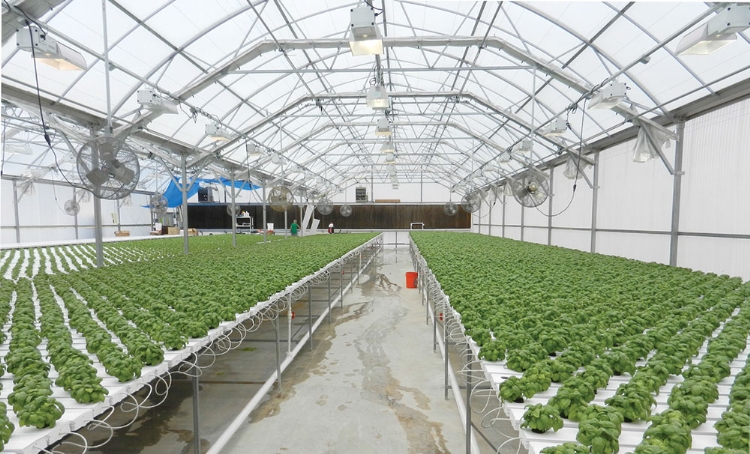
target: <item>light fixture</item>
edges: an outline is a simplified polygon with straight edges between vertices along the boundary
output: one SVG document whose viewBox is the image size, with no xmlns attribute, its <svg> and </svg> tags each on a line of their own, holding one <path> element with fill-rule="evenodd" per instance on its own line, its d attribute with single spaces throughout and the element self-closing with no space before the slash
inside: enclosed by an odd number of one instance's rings
<svg viewBox="0 0 750 454">
<path fill-rule="evenodd" d="M 388 138 L 388 140 L 384 142 L 382 146 L 380 151 L 383 153 L 394 153 L 395 151 L 395 145 L 394 145 L 392 140 Z"/>
<path fill-rule="evenodd" d="M 246 151 L 249 156 L 260 156 L 263 154 L 261 149 L 255 143 L 251 142 L 247 142 L 246 145 Z"/>
<path fill-rule="evenodd" d="M 397 182 L 393 183 L 392 184 L 392 189 L 399 189 L 399 183 Z"/>
<path fill-rule="evenodd" d="M 9 154 L 32 155 L 32 150 L 29 144 L 26 143 L 21 145 L 7 144 L 4 149 L 5 153 Z"/>
<path fill-rule="evenodd" d="M 368 91 L 366 99 L 367 106 L 375 110 L 383 110 L 387 109 L 390 105 L 390 100 L 387 91 L 382 85 L 378 84 L 371 87 Z"/>
<path fill-rule="evenodd" d="M 388 163 L 392 163 L 395 162 L 395 154 L 393 153 L 387 153 L 385 157 L 385 161 Z"/>
<path fill-rule="evenodd" d="M 81 53 L 65 45 L 58 42 L 51 37 L 44 33 L 37 27 L 32 26 L 17 31 L 17 47 L 28 52 L 32 52 L 36 60 L 60 70 L 83 70 L 87 69 L 87 64 Z"/>
<path fill-rule="evenodd" d="M 491 173 L 496 171 L 496 167 L 494 162 L 490 161 L 483 166 L 482 172 L 485 174 Z"/>
<path fill-rule="evenodd" d="M 523 139 L 513 148 L 513 152 L 519 154 L 530 154 L 533 149 L 533 141 L 530 139 Z"/>
<path fill-rule="evenodd" d="M 377 124 L 375 135 L 383 137 L 389 137 L 392 135 L 392 131 L 391 126 L 387 118 L 383 117 L 383 118 L 378 119 Z"/>
<path fill-rule="evenodd" d="M 560 136 L 564 134 L 567 130 L 567 121 L 562 118 L 555 118 L 552 122 L 545 127 L 542 133 L 545 137 L 551 137 Z"/>
<path fill-rule="evenodd" d="M 595 93 L 591 99 L 588 106 L 591 109 L 610 109 L 620 103 L 624 99 L 626 92 L 626 84 L 615 81 L 609 82 L 611 83 Z"/>
<path fill-rule="evenodd" d="M 510 162 L 511 158 L 511 156 L 509 152 L 507 151 L 505 151 L 501 153 L 498 159 L 499 163 L 504 164 Z"/>
<path fill-rule="evenodd" d="M 677 44 L 677 55 L 704 55 L 709 54 L 735 41 L 737 37 L 736 35 L 750 27 L 750 5 L 745 4 L 741 5 L 733 4 L 728 6 L 705 23 L 685 35 Z"/>
<path fill-rule="evenodd" d="M 353 56 L 368 55 L 378 55 L 383 54 L 383 42 L 382 37 L 378 28 L 375 24 L 375 14 L 373 8 L 365 5 L 363 5 L 351 10 L 350 23 L 350 31 L 351 33 L 349 43 L 351 51 Z"/>
<path fill-rule="evenodd" d="M 144 107 L 156 113 L 177 114 L 177 104 L 170 99 L 162 98 L 159 93 L 154 90 L 149 88 L 150 89 L 138 90 L 137 93 L 137 101 Z"/>
<path fill-rule="evenodd" d="M 206 135 L 213 140 L 221 141 L 225 141 L 230 139 L 231 137 L 230 133 L 225 129 L 218 123 L 212 123 L 205 126 L 205 131 Z"/>
</svg>

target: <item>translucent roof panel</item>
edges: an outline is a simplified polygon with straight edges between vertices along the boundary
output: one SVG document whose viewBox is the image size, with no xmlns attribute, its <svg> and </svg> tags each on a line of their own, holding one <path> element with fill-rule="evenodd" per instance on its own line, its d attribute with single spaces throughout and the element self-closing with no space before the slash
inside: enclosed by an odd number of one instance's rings
<svg viewBox="0 0 750 454">
<path fill-rule="evenodd" d="M 120 1 L 106 3 L 107 21 L 103 21 L 100 0 L 70 0 L 35 19 L 49 37 L 79 52 L 86 63 L 84 71 L 59 71 L 43 64 L 36 65 L 40 95 L 52 103 L 46 115 L 56 115 L 67 123 L 51 122 L 56 134 L 70 134 L 78 146 L 92 134 L 103 134 L 108 112 L 117 131 L 129 131 L 146 160 L 157 154 L 172 167 L 185 152 L 198 162 L 207 154 L 219 159 L 204 171 L 219 172 L 226 163 L 239 164 L 268 177 L 284 173 L 291 181 L 305 182 L 304 172 L 321 173 L 328 184 L 348 184 L 365 173 L 387 182 L 388 168 L 380 149 L 384 139 L 375 135 L 376 122 L 385 115 L 393 125 L 399 175 L 468 186 L 488 182 L 492 175 L 482 174 L 481 167 L 524 139 L 533 139 L 535 154 L 503 165 L 497 178 L 556 157 L 560 151 L 575 150 L 630 126 L 635 115 L 643 121 L 660 114 L 670 119 L 674 110 L 750 78 L 750 47 L 747 30 L 737 35 L 737 41 L 710 55 L 675 55 L 678 42 L 689 32 L 714 17 L 726 5 L 698 3 L 496 2 L 387 0 L 375 3 L 376 23 L 386 42 L 381 56 L 353 56 L 349 49 L 350 9 L 364 3 L 329 0 L 325 2 L 281 2 L 217 0 L 208 8 L 203 0 Z M 13 36 L 2 46 L 3 122 L 24 131 L 11 140 L 40 143 L 40 122 L 33 101 L 36 91 L 35 69 L 29 53 L 16 48 Z M 34 152 L 31 159 L 20 154 L 6 155 L 6 169 L 60 167 L 48 177 L 73 172 L 72 162 L 54 163 L 54 155 Z M 629 90 L 617 109 L 590 109 L 590 100 L 597 90 L 612 81 L 625 83 Z M 137 102 L 137 92 L 148 88 L 176 109 L 177 113 L 155 112 Z M 388 111 L 374 110 L 365 104 L 368 89 L 379 82 L 391 93 Z M 559 116 L 566 118 L 571 127 L 560 138 L 548 139 L 535 130 Z M 206 136 L 206 125 L 217 124 L 226 132 L 221 140 Z M 75 154 L 60 136 L 55 142 L 61 153 Z M 17 6 L 3 5 L 5 14 L 23 15 Z M 277 152 L 288 160 L 283 166 L 270 159 Z M 247 143 L 255 144 L 261 156 L 246 153 Z M 105 22 L 108 46 L 104 46 Z"/>
</svg>

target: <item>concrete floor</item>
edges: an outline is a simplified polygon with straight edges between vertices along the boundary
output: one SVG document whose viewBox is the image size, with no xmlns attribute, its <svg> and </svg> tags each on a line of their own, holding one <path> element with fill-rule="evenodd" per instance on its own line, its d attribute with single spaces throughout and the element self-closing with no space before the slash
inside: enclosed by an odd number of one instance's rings
<svg viewBox="0 0 750 454">
<path fill-rule="evenodd" d="M 313 336 L 313 350 L 305 346 L 283 374 L 281 389 L 274 387 L 221 452 L 230 453 L 465 453 L 465 433 L 454 400 L 444 400 L 443 365 L 440 353 L 433 353 L 433 326 L 425 324 L 425 311 L 418 290 L 405 288 L 405 272 L 413 270 L 408 249 L 386 249 L 379 254 L 351 291 L 345 294 L 343 306 L 334 305 L 330 323 L 325 319 Z M 257 330 L 249 334 L 240 347 L 216 358 L 216 362 L 202 371 L 199 390 L 201 452 L 205 453 L 218 438 L 276 368 L 275 331 L 271 322 L 264 322 Z M 151 409 L 141 410 L 134 424 L 115 431 L 112 439 L 100 447 L 87 450 L 93 454 L 152 454 L 193 453 L 193 393 L 190 378 L 175 372 L 166 401 Z M 328 304 L 327 282 L 313 289 L 311 306 L 306 295 L 293 305 L 292 336 L 288 345 L 288 318 L 283 314 L 280 319 L 282 357 L 307 332 L 310 308 L 315 321 Z M 499 436 L 498 427 L 512 435 L 513 429 L 500 423 L 490 428 L 482 427 L 483 412 L 472 415 L 482 454 L 491 453 L 508 437 Z M 98 428 L 78 430 L 90 446 L 105 442 L 111 431 Z M 109 421 L 113 425 L 126 425 L 134 416 L 119 407 Z M 452 347 L 450 360 L 455 371 L 461 370 L 461 354 Z M 142 390 L 136 396 L 151 405 L 160 400 Z M 81 453 L 80 448 L 64 444 L 56 448 L 61 453 Z M 472 399 L 474 409 L 484 407 L 488 398 L 478 396 Z M 517 443 L 509 443 L 499 452 L 510 454 L 517 453 Z M 331 286 L 334 297 L 339 287 L 338 276 L 334 275 Z M 487 410 L 496 409 L 499 405 L 494 397 Z M 351 277 L 348 272 L 341 277 L 345 285 Z M 67 441 L 80 443 L 80 437 L 68 437 Z M 459 386 L 463 386 L 463 378 L 458 375 Z"/>
<path fill-rule="evenodd" d="M 460 452 L 464 444 L 464 433 L 453 400 L 444 400 L 440 356 L 432 352 L 431 332 L 425 325 L 423 307 L 417 290 L 404 288 L 406 271 L 413 271 L 407 251 L 384 251 L 351 294 L 345 295 L 345 314 L 337 319 L 323 338 L 315 342 L 312 354 L 300 355 L 286 372 L 281 394 L 277 392 L 250 415 L 247 425 L 236 433 L 224 451 L 230 453 L 258 452 L 263 453 L 439 453 Z"/>
</svg>

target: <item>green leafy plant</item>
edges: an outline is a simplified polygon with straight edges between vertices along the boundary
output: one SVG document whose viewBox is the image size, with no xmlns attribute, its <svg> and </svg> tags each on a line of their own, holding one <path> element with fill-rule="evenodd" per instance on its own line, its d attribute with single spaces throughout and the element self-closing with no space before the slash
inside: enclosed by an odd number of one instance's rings
<svg viewBox="0 0 750 454">
<path fill-rule="evenodd" d="M 523 416 L 522 428 L 528 428 L 537 433 L 543 433 L 551 429 L 555 432 L 563 427 L 563 422 L 559 415 L 559 410 L 551 405 L 535 404 L 537 405 L 527 405 L 526 410 Z"/>
<path fill-rule="evenodd" d="M 541 454 L 589 454 L 589 448 L 581 444 L 573 442 L 566 442 L 561 445 L 553 446 L 544 448 L 541 450 Z M 722 452 L 717 454 L 723 454 Z"/>
<path fill-rule="evenodd" d="M 503 402 L 512 402 L 521 403 L 523 402 L 524 388 L 524 382 L 518 377 L 512 376 L 501 383 L 499 389 L 499 396 Z"/>
<path fill-rule="evenodd" d="M 630 422 L 648 419 L 651 414 L 651 409 L 656 405 L 656 401 L 648 389 L 636 383 L 627 383 L 619 386 L 614 396 L 605 400 L 606 404 L 615 408 L 621 411 L 626 422 Z"/>
<path fill-rule="evenodd" d="M 610 421 L 588 419 L 579 423 L 579 430 L 576 438 L 581 444 L 591 447 L 592 454 L 616 454 L 619 450 L 619 441 L 620 431 L 618 427 Z"/>
</svg>

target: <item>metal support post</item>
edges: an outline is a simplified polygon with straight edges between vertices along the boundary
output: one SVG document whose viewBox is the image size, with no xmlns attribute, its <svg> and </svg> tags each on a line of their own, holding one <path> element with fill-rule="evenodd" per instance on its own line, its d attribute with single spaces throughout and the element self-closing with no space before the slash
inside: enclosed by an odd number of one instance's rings
<svg viewBox="0 0 750 454">
<path fill-rule="evenodd" d="M 312 321 L 312 284 L 308 284 L 308 314 L 309 338 L 310 352 L 313 348 L 312 329 L 313 322 Z"/>
<path fill-rule="evenodd" d="M 182 220 L 184 251 L 185 256 L 189 254 L 188 231 L 188 199 L 187 195 L 188 189 L 187 160 L 187 154 L 182 152 L 181 161 L 181 165 L 182 179 L 181 183 L 182 201 Z"/>
<path fill-rule="evenodd" d="M 472 370 L 471 353 L 469 344 L 467 343 L 468 372 L 466 380 L 466 453 L 471 454 L 471 436 L 472 432 L 471 413 L 471 402 Z"/>
<path fill-rule="evenodd" d="M 262 205 L 263 211 L 262 215 L 263 223 L 263 242 L 265 243 L 267 240 L 267 225 L 266 202 L 266 181 L 262 181 L 262 193 L 263 201 Z"/>
<path fill-rule="evenodd" d="M 234 169 L 232 170 L 231 177 L 231 200 L 232 222 L 232 241 L 233 247 L 236 247 L 237 222 L 236 203 L 235 175 Z"/>
<path fill-rule="evenodd" d="M 434 306 L 433 317 L 433 351 L 434 353 L 437 349 L 437 319 L 438 303 L 436 302 Z"/>
<path fill-rule="evenodd" d="M 495 205 L 489 205 L 488 203 L 488 236 L 492 236 L 492 214 L 494 206 Z"/>
<path fill-rule="evenodd" d="M 288 220 L 287 211 L 284 211 L 284 222 L 285 226 L 284 231 L 284 238 L 286 239 L 288 238 L 289 228 Z"/>
<path fill-rule="evenodd" d="M 328 289 L 328 322 L 330 325 L 331 321 L 331 290 L 331 275 L 333 267 L 329 268 L 327 285 Z"/>
<path fill-rule="evenodd" d="M 520 232 L 520 241 L 524 242 L 524 232 L 525 210 L 523 206 L 521 206 L 521 213 Z"/>
<path fill-rule="evenodd" d="M 350 292 L 353 292 L 354 280 L 355 275 L 354 272 L 355 265 L 353 260 L 354 259 L 350 260 L 351 265 L 350 274 Z"/>
<path fill-rule="evenodd" d="M 12 182 L 13 187 L 14 207 L 15 224 L 16 243 L 20 243 L 20 229 L 19 218 L 18 201 L 17 180 L 14 179 Z M 76 220 L 76 239 L 78 239 L 77 216 L 77 214 L 75 218 Z"/>
<path fill-rule="evenodd" d="M 362 269 L 362 257 L 361 250 L 358 255 L 359 259 L 359 263 L 357 277 L 357 282 L 358 286 L 360 284 L 360 280 Z"/>
<path fill-rule="evenodd" d="M 449 375 L 448 371 L 449 365 L 449 355 L 448 344 L 447 327 L 448 317 L 445 315 L 443 324 L 444 338 L 444 394 L 445 400 L 448 400 L 449 380 Z"/>
<path fill-rule="evenodd" d="M 281 370 L 280 365 L 281 367 L 280 348 L 280 336 L 279 329 L 280 321 L 278 315 L 277 315 L 273 322 L 275 330 L 276 342 L 276 360 L 277 382 L 279 393 L 282 385 L 281 380 Z"/>
<path fill-rule="evenodd" d="M 200 437 L 200 425 L 199 402 L 199 387 L 198 368 L 193 366 L 192 386 L 193 394 L 193 420 L 194 450 L 195 454 L 201 454 Z M 197 362 L 197 354 L 196 356 L 196 364 Z"/>
<path fill-rule="evenodd" d="M 596 152 L 594 156 L 593 183 L 592 206 L 591 236 L 590 252 L 595 253 L 596 251 L 596 241 L 597 223 L 598 201 L 599 177 L 599 164 L 600 152 Z"/>
<path fill-rule="evenodd" d="M 426 325 L 430 324 L 429 323 L 430 303 L 429 295 L 430 297 L 429 289 L 426 290 L 425 298 L 425 302 L 426 314 L 425 312 L 426 320 Z"/>
<path fill-rule="evenodd" d="M 505 238 L 506 236 L 506 196 L 507 195 L 503 194 L 502 216 L 502 229 L 501 227 L 502 237 Z M 505 183 L 508 184 L 510 183 Z"/>
<path fill-rule="evenodd" d="M 115 200 L 117 215 L 117 230 L 119 231 L 123 230 L 121 228 L 121 209 L 120 200 Z"/>
<path fill-rule="evenodd" d="M 292 331 L 292 316 L 293 318 L 292 309 L 292 295 L 290 292 L 288 299 L 289 304 L 287 313 L 288 321 L 287 355 L 291 354 Z"/>
<path fill-rule="evenodd" d="M 672 215 L 670 237 L 670 257 L 669 262 L 670 266 L 677 266 L 678 245 L 679 235 L 680 208 L 681 204 L 681 184 L 683 172 L 682 168 L 684 141 L 684 131 L 685 127 L 684 122 L 677 123 L 677 139 L 675 151 L 675 168 L 673 184 Z"/>
<path fill-rule="evenodd" d="M 74 213 L 74 219 L 75 239 L 78 240 L 79 238 L 79 232 L 78 213 Z M 73 192 L 73 196 L 72 198 L 73 200 L 77 200 L 76 189 L 72 188 Z M 14 198 L 16 193 L 15 186 L 15 179 L 14 181 Z M 17 232 L 17 240 L 21 240 L 18 236 L 18 229 Z M 16 213 L 17 215 L 17 205 L 16 207 Z M 16 215 L 16 219 L 18 219 L 18 216 Z"/>
<path fill-rule="evenodd" d="M 549 187 L 550 189 L 548 199 L 548 211 L 547 226 L 548 230 L 547 235 L 547 245 L 552 245 L 552 230 L 553 208 L 553 199 L 554 195 L 553 190 L 554 186 L 554 178 L 555 168 L 551 166 L 550 171 Z"/>
<path fill-rule="evenodd" d="M 101 200 L 99 197 L 93 196 L 94 209 L 95 231 L 96 255 L 96 261 L 97 267 L 103 267 L 103 236 L 102 227 L 101 204 Z"/>
<path fill-rule="evenodd" d="M 343 284 L 344 266 L 343 262 L 340 262 L 340 269 L 341 273 L 339 275 L 339 285 L 340 301 L 340 305 L 342 312 L 343 310 L 344 295 L 343 288 Z"/>
</svg>

